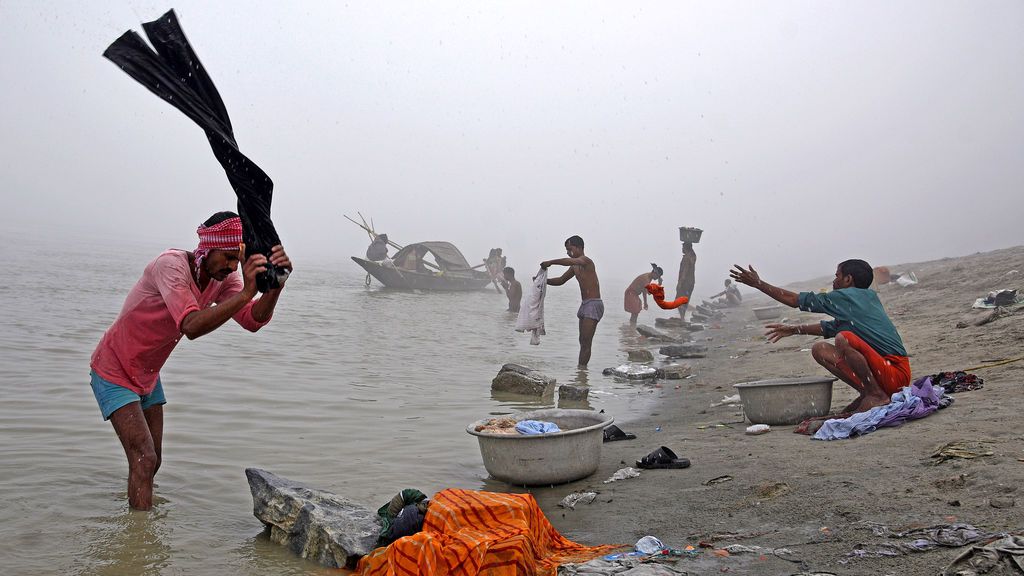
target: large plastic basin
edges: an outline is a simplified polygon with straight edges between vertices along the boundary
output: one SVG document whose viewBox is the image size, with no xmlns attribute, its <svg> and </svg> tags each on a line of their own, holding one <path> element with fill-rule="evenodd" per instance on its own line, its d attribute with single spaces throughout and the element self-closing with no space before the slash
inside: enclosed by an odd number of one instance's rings
<svg viewBox="0 0 1024 576">
<path fill-rule="evenodd" d="M 782 314 L 784 307 L 780 305 L 773 305 L 775 306 L 758 307 L 752 308 L 756 318 L 760 320 L 766 320 L 779 318 Z"/>
<path fill-rule="evenodd" d="M 769 379 L 735 384 L 734 387 L 738 390 L 746 418 L 755 424 L 786 425 L 796 424 L 808 418 L 826 415 L 831 407 L 832 388 L 836 377 L 823 377 Z"/>
<path fill-rule="evenodd" d="M 491 477 L 516 485 L 548 485 L 566 483 L 586 477 L 594 473 L 598 468 L 603 440 L 603 429 L 615 420 L 611 416 L 588 410 L 556 409 L 546 409 L 511 415 L 516 421 L 535 420 L 554 422 L 562 431 L 557 433 L 541 435 L 506 435 L 478 432 L 474 429 L 491 418 L 481 419 L 467 426 L 467 432 L 477 437 L 484 465 Z"/>
</svg>

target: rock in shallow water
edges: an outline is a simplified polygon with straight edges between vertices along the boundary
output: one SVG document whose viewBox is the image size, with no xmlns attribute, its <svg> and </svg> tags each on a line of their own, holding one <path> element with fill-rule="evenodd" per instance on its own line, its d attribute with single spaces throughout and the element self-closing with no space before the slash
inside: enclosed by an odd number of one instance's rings
<svg viewBox="0 0 1024 576">
<path fill-rule="evenodd" d="M 653 367 L 641 364 L 628 363 L 612 368 L 607 368 L 602 371 L 602 374 L 633 380 L 636 379 L 653 379 L 658 378 L 659 370 Z"/>
<path fill-rule="evenodd" d="M 631 362 L 651 362 L 654 358 L 653 354 L 648 350 L 644 349 L 627 350 L 628 360 Z"/>
<path fill-rule="evenodd" d="M 669 364 L 671 365 L 664 366 L 660 368 L 661 372 L 661 377 L 668 379 L 682 379 L 686 378 L 692 374 L 692 367 L 688 364 Z"/>
<path fill-rule="evenodd" d="M 558 387 L 559 400 L 578 401 L 587 400 L 589 393 L 589 386 L 573 384 L 563 384 Z"/>
<path fill-rule="evenodd" d="M 672 336 L 660 330 L 644 325 L 636 325 L 636 331 L 643 336 L 651 340 L 662 342 L 681 342 L 680 338 Z"/>
<path fill-rule="evenodd" d="M 696 344 L 680 344 L 661 347 L 658 353 L 673 358 L 702 358 L 706 356 L 707 350 L 707 346 Z"/>
<path fill-rule="evenodd" d="M 331 568 L 354 567 L 359 558 L 375 549 L 381 525 L 376 513 L 340 496 L 280 477 L 261 469 L 247 468 L 246 473 L 254 503 L 254 515 L 270 528 L 270 540 L 288 548 L 299 556 Z"/>
<path fill-rule="evenodd" d="M 515 364 L 504 364 L 492 383 L 492 392 L 501 392 L 524 395 L 537 396 L 543 396 L 553 392 L 556 380 L 528 367 Z"/>
</svg>

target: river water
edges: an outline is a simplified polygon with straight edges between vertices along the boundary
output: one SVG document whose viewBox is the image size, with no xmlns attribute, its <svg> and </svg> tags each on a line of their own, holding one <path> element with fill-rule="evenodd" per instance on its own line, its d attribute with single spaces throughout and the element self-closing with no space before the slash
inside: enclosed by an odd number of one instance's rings
<svg viewBox="0 0 1024 576">
<path fill-rule="evenodd" d="M 352 261 L 308 262 L 292 253 L 299 268 L 281 298 L 273 321 L 253 336 L 233 323 L 192 342 L 183 339 L 162 372 L 167 398 L 162 468 L 157 476 L 154 511 L 131 512 L 126 505 L 126 461 L 111 425 L 102 421 L 89 385 L 89 356 L 145 265 L 161 248 L 96 241 L 62 245 L 8 237 L 7 282 L 0 285 L 0 565 L 4 574 L 308 574 L 322 571 L 268 541 L 254 516 L 244 468 L 254 466 L 340 494 L 375 509 L 406 486 L 431 494 L 446 487 L 507 490 L 507 485 L 487 479 L 475 439 L 464 428 L 477 418 L 552 405 L 555 400 L 533 402 L 491 396 L 490 381 L 504 362 L 530 364 L 563 382 L 587 382 L 592 394 L 583 408 L 607 411 L 621 423 L 645 411 L 659 390 L 601 376 L 600 369 L 623 361 L 622 349 L 636 341 L 620 308 L 620 284 L 605 284 L 607 313 L 597 332 L 590 374 L 576 372 L 576 284 L 549 289 L 546 302 L 548 334 L 539 346 L 528 346 L 529 337 L 513 332 L 514 317 L 505 311 L 505 298 L 492 290 L 469 293 L 399 292 L 364 286 L 364 274 Z"/>
</svg>

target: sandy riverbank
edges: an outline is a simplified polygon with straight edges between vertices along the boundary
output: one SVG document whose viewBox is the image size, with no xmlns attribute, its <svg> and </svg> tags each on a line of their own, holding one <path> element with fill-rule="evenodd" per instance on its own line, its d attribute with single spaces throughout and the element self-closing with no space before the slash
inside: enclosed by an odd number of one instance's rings
<svg viewBox="0 0 1024 576">
<path fill-rule="evenodd" d="M 650 533 L 676 548 L 714 538 L 716 545 L 740 544 L 790 548 L 799 562 L 748 554 L 719 558 L 706 552 L 697 559 L 680 559 L 678 567 L 696 574 L 789 574 L 818 571 L 840 574 L 935 574 L 962 550 L 947 548 L 895 558 L 847 560 L 846 555 L 859 545 L 885 541 L 865 526 L 871 521 L 897 529 L 963 522 L 991 531 L 1024 530 L 1024 420 L 1019 415 L 1024 405 L 1024 361 L 975 371 L 986 380 L 984 389 L 956 395 L 955 404 L 924 419 L 849 440 L 823 443 L 792 432 L 794 427 L 776 427 L 764 436 L 746 436 L 739 407 L 710 406 L 733 392 L 733 383 L 772 377 L 825 374 L 806 350 L 816 338 L 796 335 L 773 345 L 764 342 L 762 322 L 755 320 L 750 308 L 767 303 L 747 290 L 743 308 L 730 310 L 719 328 L 699 333 L 696 342 L 708 337 L 709 357 L 691 361 L 696 375 L 686 381 L 661 381 L 659 407 L 647 418 L 618 424 L 639 437 L 635 440 L 605 444 L 600 470 L 586 481 L 533 491 L 556 528 L 582 543 L 631 543 Z M 1024 311 L 979 327 L 956 328 L 957 323 L 980 313 L 969 309 L 975 298 L 997 288 L 1024 288 L 1024 246 L 997 251 L 922 263 L 889 266 L 895 271 L 914 271 L 921 283 L 910 288 L 883 285 L 878 292 L 908 347 L 915 378 L 945 370 L 958 370 L 1024 354 Z M 644 471 L 639 478 L 604 485 L 602 481 L 662 444 L 693 461 L 690 469 Z M 939 445 L 954 440 L 986 441 L 993 456 L 934 465 L 930 456 Z M 585 489 L 601 492 L 594 503 L 563 511 L 556 503 L 569 492 Z M 855 396 L 838 382 L 833 397 L 833 410 L 842 407 Z M 829 287 L 831 277 L 792 285 L 793 290 Z M 785 317 L 807 323 L 823 317 L 794 310 Z M 1016 501 L 1009 509 L 992 507 L 992 499 Z M 706 486 L 703 482 L 726 474 L 733 480 Z M 725 422 L 729 427 L 705 426 Z"/>
</svg>

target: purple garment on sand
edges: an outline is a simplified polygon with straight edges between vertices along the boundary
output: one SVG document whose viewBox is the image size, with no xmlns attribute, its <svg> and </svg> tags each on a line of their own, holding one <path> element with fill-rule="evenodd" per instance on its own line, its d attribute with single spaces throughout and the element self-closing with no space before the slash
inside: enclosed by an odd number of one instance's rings
<svg viewBox="0 0 1024 576">
<path fill-rule="evenodd" d="M 921 398 L 922 402 L 907 403 L 903 409 L 887 413 L 878 423 L 875 427 L 898 426 L 906 421 L 921 418 L 935 412 L 939 407 L 939 401 L 943 394 L 943 389 L 934 387 L 930 377 L 924 377 L 912 383 L 910 387 L 910 393 L 914 396 Z M 905 393 L 907 389 L 905 388 L 899 393 Z"/>
<path fill-rule="evenodd" d="M 933 386 L 930 376 L 917 380 L 892 396 L 889 404 L 873 408 L 867 411 L 855 414 L 845 419 L 827 420 L 812 438 L 820 440 L 830 440 L 843 439 L 858 435 L 867 434 L 881 427 L 898 426 L 907 421 L 924 417 L 938 410 L 943 393 L 943 388 Z"/>
</svg>

